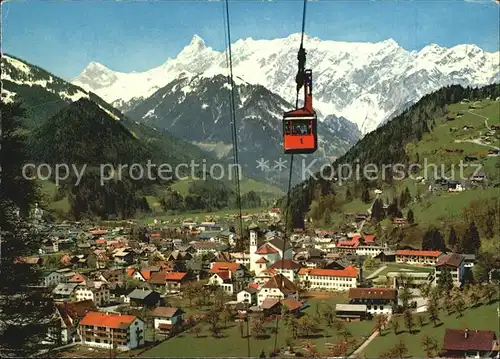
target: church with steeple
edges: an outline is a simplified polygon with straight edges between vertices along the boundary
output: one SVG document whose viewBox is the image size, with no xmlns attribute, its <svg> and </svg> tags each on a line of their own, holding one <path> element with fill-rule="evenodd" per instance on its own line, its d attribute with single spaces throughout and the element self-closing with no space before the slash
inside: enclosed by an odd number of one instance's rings
<svg viewBox="0 0 500 359">
<path fill-rule="evenodd" d="M 291 245 L 287 241 L 285 249 L 284 247 L 285 243 L 282 239 L 276 237 L 259 245 L 257 231 L 253 230 L 250 230 L 250 241 L 249 245 L 250 261 L 250 271 L 252 271 L 258 276 L 276 262 L 285 259 L 293 259 L 293 250 Z"/>
</svg>

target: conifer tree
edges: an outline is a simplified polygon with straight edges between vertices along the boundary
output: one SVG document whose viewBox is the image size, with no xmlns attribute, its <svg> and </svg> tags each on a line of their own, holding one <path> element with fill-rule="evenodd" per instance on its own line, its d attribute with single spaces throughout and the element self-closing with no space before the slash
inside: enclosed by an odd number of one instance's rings
<svg viewBox="0 0 500 359">
<path fill-rule="evenodd" d="M 22 119 L 25 113 L 18 104 L 2 104 L 2 134 L 0 151 L 0 162 L 2 166 L 0 188 L 0 230 L 2 259 L 0 263 L 0 323 L 0 357 L 26 357 L 34 355 L 41 349 L 41 341 L 45 339 L 49 330 L 54 324 L 57 331 L 57 321 L 52 321 L 54 312 L 53 302 L 49 295 L 38 288 L 42 278 L 41 270 L 36 265 L 28 264 L 24 258 L 37 253 L 41 243 L 38 233 L 28 220 L 30 209 L 37 198 L 37 189 L 32 181 L 23 178 L 21 170 L 23 165 L 27 162 L 27 155 L 25 151 L 25 138 L 22 134 Z"/>
<path fill-rule="evenodd" d="M 414 224 L 415 222 L 414 214 L 412 210 L 410 209 L 408 210 L 407 219 L 409 224 Z"/>
</svg>

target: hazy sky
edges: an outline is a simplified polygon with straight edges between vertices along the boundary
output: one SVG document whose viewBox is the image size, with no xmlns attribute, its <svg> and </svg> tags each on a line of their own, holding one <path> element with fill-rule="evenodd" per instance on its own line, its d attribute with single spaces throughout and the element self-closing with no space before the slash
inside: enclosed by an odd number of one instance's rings
<svg viewBox="0 0 500 359">
<path fill-rule="evenodd" d="M 90 61 L 97 61 L 116 71 L 143 71 L 162 64 L 170 57 L 175 57 L 191 40 L 194 34 L 201 36 L 207 45 L 222 51 L 225 47 L 224 2 L 215 0 L 209 1 L 111 1 L 107 0 L 33 1 L 20 1 L 10 0 L 2 5 L 2 51 L 22 58 L 68 80 L 78 75 Z M 306 29 L 307 34 L 326 40 L 376 42 L 392 38 L 406 50 L 419 50 L 432 42 L 447 47 L 464 43 L 475 44 L 488 51 L 499 51 L 499 16 L 500 6 L 492 0 L 440 0 L 388 1 L 352 0 L 347 1 L 329 0 L 308 2 Z M 302 0 L 247 1 L 243 0 L 233 0 L 229 2 L 232 42 L 240 38 L 269 39 L 286 36 L 301 31 Z"/>
</svg>

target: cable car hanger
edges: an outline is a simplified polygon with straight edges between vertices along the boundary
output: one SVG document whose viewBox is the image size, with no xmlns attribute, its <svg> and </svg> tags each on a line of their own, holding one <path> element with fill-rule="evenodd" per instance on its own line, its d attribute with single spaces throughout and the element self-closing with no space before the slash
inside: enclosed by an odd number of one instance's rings
<svg viewBox="0 0 500 359">
<path fill-rule="evenodd" d="M 297 57 L 298 61 L 298 71 L 295 79 L 297 92 L 296 103 L 296 109 L 291 111 L 285 112 L 283 116 L 283 148 L 285 154 L 307 154 L 314 153 L 317 149 L 317 116 L 312 106 L 312 70 L 309 69 L 305 70 L 306 56 L 306 52 L 303 46 L 303 40 L 304 32 L 303 30 L 301 42 Z M 300 90 L 304 86 L 304 106 L 298 109 L 298 98 Z"/>
</svg>

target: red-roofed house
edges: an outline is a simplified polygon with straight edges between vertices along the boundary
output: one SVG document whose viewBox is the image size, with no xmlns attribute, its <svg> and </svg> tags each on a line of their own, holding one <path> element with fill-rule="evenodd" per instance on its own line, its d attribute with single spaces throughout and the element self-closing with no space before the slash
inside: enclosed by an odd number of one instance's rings
<svg viewBox="0 0 500 359">
<path fill-rule="evenodd" d="M 452 358 L 489 358 L 498 357 L 498 343 L 495 332 L 490 330 L 453 329 L 447 328 L 446 329 L 444 337 L 441 357 Z"/>
<path fill-rule="evenodd" d="M 346 291 L 357 286 L 357 282 L 359 271 L 354 265 L 348 265 L 347 267 L 341 270 L 330 269 L 304 268 L 300 269 L 298 276 L 300 282 L 309 286 L 310 289 L 318 289 L 330 291 Z"/>
<path fill-rule="evenodd" d="M 211 275 L 208 283 L 211 285 L 218 285 L 222 287 L 226 293 L 231 295 L 241 289 L 240 286 L 241 279 L 245 276 L 245 268 L 242 264 L 234 262 L 216 262 L 212 263 L 212 267 L 210 270 Z"/>
<path fill-rule="evenodd" d="M 166 280 L 165 278 L 167 291 L 172 290 L 178 290 L 181 288 L 182 284 L 186 282 L 188 278 L 186 272 L 168 272 L 166 275 Z"/>
<path fill-rule="evenodd" d="M 417 265 L 424 265 L 433 266 L 437 264 L 438 260 L 443 254 L 441 251 L 436 251 L 414 250 L 398 250 L 395 254 L 396 259 L 396 263 L 403 263 Z"/>
<path fill-rule="evenodd" d="M 144 321 L 133 315 L 112 314 L 99 312 L 88 312 L 85 316 L 79 323 L 79 329 L 82 340 L 82 344 L 93 347 L 106 348 L 111 348 L 115 345 L 118 350 L 130 350 L 144 345 L 145 330 Z"/>
</svg>

